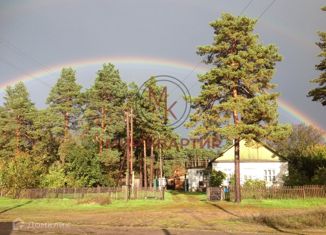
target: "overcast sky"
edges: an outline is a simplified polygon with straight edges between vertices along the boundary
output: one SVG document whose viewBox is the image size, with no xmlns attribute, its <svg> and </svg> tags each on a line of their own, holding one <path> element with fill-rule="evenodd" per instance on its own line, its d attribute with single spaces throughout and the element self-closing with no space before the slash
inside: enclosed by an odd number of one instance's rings
<svg viewBox="0 0 326 235">
<path fill-rule="evenodd" d="M 37 71 L 46 70 L 58 64 L 70 65 L 78 61 L 104 57 L 143 57 L 156 58 L 192 64 L 194 68 L 188 69 L 146 64 L 125 64 L 117 65 L 124 80 L 141 83 L 150 75 L 166 73 L 184 79 L 186 84 L 194 94 L 198 93 L 198 84 L 196 83 L 197 65 L 202 59 L 196 54 L 196 46 L 212 43 L 212 30 L 208 24 L 220 16 L 222 12 L 230 12 L 238 15 L 244 9 L 243 15 L 256 18 L 262 15 L 257 24 L 256 30 L 264 44 L 273 43 L 277 45 L 284 59 L 277 66 L 277 72 L 274 79 L 282 98 L 326 129 L 326 108 L 306 97 L 307 91 L 313 87 L 308 81 L 320 75 L 313 67 L 321 60 L 316 56 L 321 52 L 315 44 L 318 40 L 317 31 L 326 31 L 326 13 L 320 10 L 326 1 L 288 0 L 278 1 L 267 0 L 225 1 L 191 0 L 123 0 L 117 1 L 91 0 L 77 1 L 46 0 L 0 0 L 0 83 L 4 83 L 22 76 L 28 76 Z M 27 82 L 33 101 L 40 107 L 44 107 L 44 103 L 50 88 L 39 80 Z M 100 68 L 100 64 L 76 68 L 79 82 L 86 86 L 90 85 L 94 78 L 96 71 Z M 298 123 L 299 120 L 280 109 L 280 121 Z M 59 74 L 58 72 L 40 78 L 51 86 Z M 2 90 L 0 96 L 4 96 Z"/>
</svg>

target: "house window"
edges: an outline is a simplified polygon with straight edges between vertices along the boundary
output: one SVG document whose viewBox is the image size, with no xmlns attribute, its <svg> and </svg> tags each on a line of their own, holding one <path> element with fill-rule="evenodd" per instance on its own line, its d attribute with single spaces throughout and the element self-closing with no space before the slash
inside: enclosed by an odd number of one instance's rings
<svg viewBox="0 0 326 235">
<path fill-rule="evenodd" d="M 270 169 L 268 170 L 264 170 L 265 175 L 264 176 L 265 181 L 268 182 L 274 182 L 276 181 L 276 177 L 275 170 L 270 170 Z"/>
</svg>

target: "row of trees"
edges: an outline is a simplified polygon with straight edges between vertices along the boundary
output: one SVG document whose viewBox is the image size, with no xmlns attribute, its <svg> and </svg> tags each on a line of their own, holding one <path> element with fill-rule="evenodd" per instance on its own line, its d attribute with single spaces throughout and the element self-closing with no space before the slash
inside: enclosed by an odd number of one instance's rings
<svg viewBox="0 0 326 235">
<path fill-rule="evenodd" d="M 64 68 L 59 79 L 51 91 L 47 100 L 48 107 L 39 111 L 32 102 L 26 88 L 23 83 L 19 83 L 13 87 L 7 87 L 4 105 L 0 109 L 0 183 L 2 187 L 17 189 L 35 187 L 59 187 L 68 186 L 72 187 L 83 186 L 108 185 L 112 186 L 120 184 L 124 178 L 126 169 L 126 136 L 125 111 L 133 110 L 134 138 L 144 145 L 134 147 L 134 170 L 144 186 L 149 185 L 158 174 L 157 149 L 154 144 L 158 137 L 165 140 L 178 139 L 178 135 L 165 125 L 162 115 L 164 110 L 151 103 L 146 92 L 142 96 L 138 95 L 138 87 L 133 83 L 128 85 L 121 80 L 118 70 L 111 64 L 105 64 L 98 72 L 94 83 L 90 88 L 83 92 L 81 86 L 76 81 L 75 71 L 70 68 Z M 184 149 L 178 152 L 176 147 L 163 150 L 163 157 L 167 159 L 164 169 L 166 174 L 173 174 L 173 169 L 184 165 L 186 159 L 193 156 L 196 151 L 201 151 L 200 157 L 204 158 L 212 155 L 208 150 Z M 149 81 L 153 91 L 159 93 L 163 87 L 156 86 L 155 79 L 151 78 Z"/>
</svg>

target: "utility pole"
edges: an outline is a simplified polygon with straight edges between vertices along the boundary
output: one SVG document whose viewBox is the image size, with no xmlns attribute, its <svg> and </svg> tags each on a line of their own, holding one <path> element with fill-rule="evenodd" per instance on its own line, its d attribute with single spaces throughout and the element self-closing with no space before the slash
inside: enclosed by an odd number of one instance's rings
<svg viewBox="0 0 326 235">
<path fill-rule="evenodd" d="M 162 154 L 162 147 L 160 141 L 159 144 L 159 154 L 160 168 L 160 179 L 161 177 L 160 181 L 163 177 L 163 169 Z"/>
<path fill-rule="evenodd" d="M 131 107 L 130 116 L 130 165 L 131 181 L 131 187 L 133 190 L 134 186 L 134 178 L 133 161 L 133 154 L 134 150 L 133 145 L 133 110 Z"/>
</svg>

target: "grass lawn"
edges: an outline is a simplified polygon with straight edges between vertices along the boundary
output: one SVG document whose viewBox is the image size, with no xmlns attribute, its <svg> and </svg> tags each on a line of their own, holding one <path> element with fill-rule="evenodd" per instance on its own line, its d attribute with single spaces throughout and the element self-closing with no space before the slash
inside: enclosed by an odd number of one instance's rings
<svg viewBox="0 0 326 235">
<path fill-rule="evenodd" d="M 52 223 L 59 222 L 79 226 L 94 226 L 163 228 L 175 228 L 231 232 L 262 232 L 271 233 L 289 231 L 293 232 L 298 229 L 302 232 L 308 234 L 316 232 L 326 233 L 326 199 L 272 200 L 245 200 L 240 204 L 225 201 L 219 202 L 207 202 L 205 194 L 197 193 L 186 193 L 170 191 L 166 193 L 165 200 L 155 200 L 151 199 L 145 200 L 114 201 L 110 204 L 104 205 L 100 205 L 93 202 L 82 203 L 84 201 L 73 199 L 38 199 L 34 200 L 20 199 L 0 198 L 0 221 L 13 221 L 18 218 L 28 222 Z M 299 218 L 305 218 L 305 214 L 314 220 L 308 222 Z M 281 218 L 291 218 L 287 221 Z M 325 223 L 318 220 L 325 220 Z"/>
</svg>

